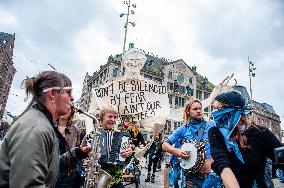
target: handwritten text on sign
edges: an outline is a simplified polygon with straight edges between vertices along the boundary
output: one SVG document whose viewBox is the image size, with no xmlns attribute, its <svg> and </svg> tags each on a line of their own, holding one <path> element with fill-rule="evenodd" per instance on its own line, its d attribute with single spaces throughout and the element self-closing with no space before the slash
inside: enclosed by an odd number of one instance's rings
<svg viewBox="0 0 284 188">
<path fill-rule="evenodd" d="M 154 82 L 150 81 L 129 79 L 128 80 L 116 81 L 95 89 L 95 98 L 99 107 L 108 104 L 112 104 L 118 107 L 119 113 L 122 115 L 132 115 L 133 119 L 138 120 L 153 116 L 159 116 L 164 115 L 165 111 L 169 110 L 169 105 L 167 93 L 167 88 Z"/>
</svg>

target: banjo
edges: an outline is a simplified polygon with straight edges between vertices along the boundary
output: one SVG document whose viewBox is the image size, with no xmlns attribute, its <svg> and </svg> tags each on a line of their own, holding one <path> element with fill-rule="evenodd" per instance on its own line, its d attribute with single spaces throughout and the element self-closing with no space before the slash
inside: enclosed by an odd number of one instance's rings
<svg viewBox="0 0 284 188">
<path fill-rule="evenodd" d="M 181 168 L 186 169 L 184 170 L 189 170 L 190 173 L 196 173 L 200 171 L 200 170 L 203 166 L 205 162 L 206 157 L 205 150 L 205 145 L 207 142 L 207 140 L 206 139 L 201 141 L 201 138 L 203 133 L 205 129 L 205 123 L 203 123 L 200 127 L 198 131 L 198 136 L 196 140 L 197 141 L 192 141 L 192 140 L 188 142 L 183 144 L 180 149 L 185 152 L 188 152 L 189 154 L 189 158 L 187 159 L 181 159 L 180 164 Z"/>
<path fill-rule="evenodd" d="M 190 171 L 188 172 L 195 173 L 200 171 L 200 170 L 203 166 L 205 162 L 206 157 L 205 152 L 205 145 L 207 142 L 207 140 L 205 140 L 198 143 L 194 141 L 191 141 L 182 145 L 180 149 L 185 152 L 190 152 L 189 154 L 189 158 L 187 159 L 181 159 L 180 161 L 180 165 L 183 169 L 188 170 Z"/>
</svg>

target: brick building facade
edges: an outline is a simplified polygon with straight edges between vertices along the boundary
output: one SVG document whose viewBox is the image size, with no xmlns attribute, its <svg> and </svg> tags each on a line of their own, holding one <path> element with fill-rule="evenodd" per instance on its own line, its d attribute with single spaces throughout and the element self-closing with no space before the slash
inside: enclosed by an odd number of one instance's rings
<svg viewBox="0 0 284 188">
<path fill-rule="evenodd" d="M 0 121 L 3 117 L 3 116 L 7 101 L 13 78 L 16 72 L 16 70 L 13 65 L 13 53 L 15 37 L 15 33 L 14 35 L 2 32 L 0 32 Z"/>
</svg>

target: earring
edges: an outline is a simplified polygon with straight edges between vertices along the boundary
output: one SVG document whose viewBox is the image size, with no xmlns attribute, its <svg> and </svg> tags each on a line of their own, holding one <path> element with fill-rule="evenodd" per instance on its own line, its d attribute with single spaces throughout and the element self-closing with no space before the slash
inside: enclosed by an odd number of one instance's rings
<svg viewBox="0 0 284 188">
<path fill-rule="evenodd" d="M 50 102 L 53 103 L 55 102 L 55 99 L 54 99 Z"/>
</svg>

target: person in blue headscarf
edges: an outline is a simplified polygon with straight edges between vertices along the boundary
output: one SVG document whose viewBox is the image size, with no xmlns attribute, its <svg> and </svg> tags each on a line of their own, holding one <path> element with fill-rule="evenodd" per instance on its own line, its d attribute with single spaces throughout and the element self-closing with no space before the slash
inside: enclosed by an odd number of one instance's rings
<svg viewBox="0 0 284 188">
<path fill-rule="evenodd" d="M 200 137 L 201 141 L 207 140 L 208 136 L 208 130 L 215 125 L 214 121 L 208 121 L 208 122 L 203 119 L 203 114 L 202 105 L 200 101 L 196 99 L 192 99 L 187 102 L 185 106 L 184 113 L 184 124 L 178 128 L 168 137 L 167 141 L 163 143 L 163 150 L 170 153 L 175 155 L 183 159 L 187 159 L 191 156 L 188 153 L 178 148 L 173 148 L 175 147 L 171 146 L 179 140 L 190 141 L 196 141 L 198 138 L 198 132 L 200 133 Z M 190 185 L 190 187 L 202 187 L 204 181 L 204 177 L 211 171 L 211 167 L 212 159 L 210 152 L 210 148 L 209 143 L 205 143 L 205 147 L 206 153 L 205 151 L 206 159 L 204 165 L 199 172 L 195 174 L 189 173 L 189 171 L 185 171 L 185 175 L 186 183 Z"/>
<path fill-rule="evenodd" d="M 244 188 L 253 187 L 264 188 L 268 187 L 264 177 L 266 162 L 267 158 L 274 160 L 274 156 L 273 149 L 281 146 L 280 142 L 271 131 L 264 127 L 256 125 L 251 119 L 250 113 L 247 108 L 247 102 L 239 92 L 235 91 L 231 91 L 218 95 L 213 103 L 213 110 L 212 115 L 217 126 L 210 129 L 208 135 L 210 146 L 211 154 L 214 160 L 212 164 L 212 168 L 216 174 L 220 176 L 225 186 L 229 188 L 237 188 L 241 187 Z"/>
</svg>

